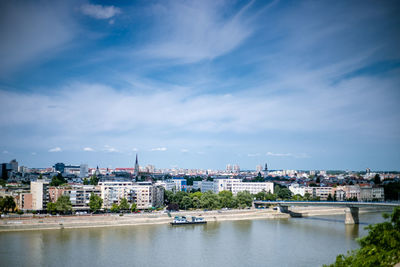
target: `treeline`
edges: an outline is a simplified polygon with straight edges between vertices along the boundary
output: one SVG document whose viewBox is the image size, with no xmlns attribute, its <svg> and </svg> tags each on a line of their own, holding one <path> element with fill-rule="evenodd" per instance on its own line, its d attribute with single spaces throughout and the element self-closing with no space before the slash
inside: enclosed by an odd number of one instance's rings
<svg viewBox="0 0 400 267">
<path fill-rule="evenodd" d="M 252 206 L 253 199 L 253 195 L 246 191 L 240 192 L 235 196 L 229 191 L 222 191 L 216 194 L 210 191 L 204 193 L 198 192 L 189 193 L 181 191 L 174 193 L 171 191 L 165 191 L 165 202 L 168 210 L 177 210 L 182 209 L 186 210 L 191 209 L 206 209 L 211 210 L 225 208 L 244 208 Z"/>
<path fill-rule="evenodd" d="M 222 191 L 217 194 L 211 191 L 203 193 L 199 192 L 189 192 L 179 191 L 175 193 L 171 191 L 165 191 L 164 200 L 168 210 L 176 210 L 183 209 L 181 210 L 198 209 L 206 209 L 211 210 L 225 208 L 242 208 L 251 207 L 253 200 L 273 201 L 277 200 L 320 201 L 320 197 L 313 197 L 307 193 L 303 196 L 297 195 L 293 195 L 291 191 L 287 188 L 276 185 L 273 193 L 262 191 L 256 194 L 252 194 L 247 191 L 240 192 L 235 196 L 229 191 Z M 331 196 L 328 200 L 334 200 Z"/>
</svg>

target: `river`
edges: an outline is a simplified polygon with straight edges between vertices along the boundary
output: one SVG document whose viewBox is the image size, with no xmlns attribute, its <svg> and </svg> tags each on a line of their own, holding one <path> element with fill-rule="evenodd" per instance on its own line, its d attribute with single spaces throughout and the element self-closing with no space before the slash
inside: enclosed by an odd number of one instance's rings
<svg viewBox="0 0 400 267">
<path fill-rule="evenodd" d="M 344 226 L 344 215 L 267 220 L 256 220 L 213 222 L 203 225 L 172 226 L 168 225 L 150 225 L 95 228 L 6 232 L 0 233 L 0 266 L 155 266 L 311 266 L 319 266 L 333 262 L 337 254 L 358 248 L 356 238 L 368 234 L 364 227 L 369 224 L 383 221 L 381 213 L 360 214 L 360 225 Z"/>
</svg>

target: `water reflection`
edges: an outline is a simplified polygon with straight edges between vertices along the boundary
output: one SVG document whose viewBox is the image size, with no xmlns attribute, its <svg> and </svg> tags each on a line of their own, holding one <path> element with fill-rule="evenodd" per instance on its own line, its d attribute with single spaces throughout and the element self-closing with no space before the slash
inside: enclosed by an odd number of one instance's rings
<svg viewBox="0 0 400 267">
<path fill-rule="evenodd" d="M 361 227 L 357 224 L 352 224 L 354 225 L 345 225 L 345 233 L 347 238 L 355 239 L 359 237 L 359 227 Z"/>
<path fill-rule="evenodd" d="M 359 247 L 354 239 L 367 233 L 362 225 L 345 225 L 343 216 L 322 216 L 317 218 L 294 218 L 278 220 L 255 220 L 212 222 L 202 225 L 188 225 L 176 227 L 168 225 L 151 225 L 76 229 L 48 230 L 25 232 L 0 233 L 0 244 L 8 244 L 0 246 L 0 266 L 6 266 L 110 266 L 114 267 L 130 265 L 141 266 L 257 266 L 261 265 L 276 266 L 320 266 L 334 261 L 336 255 Z M 359 217 L 364 224 L 381 220 L 380 214 Z"/>
</svg>

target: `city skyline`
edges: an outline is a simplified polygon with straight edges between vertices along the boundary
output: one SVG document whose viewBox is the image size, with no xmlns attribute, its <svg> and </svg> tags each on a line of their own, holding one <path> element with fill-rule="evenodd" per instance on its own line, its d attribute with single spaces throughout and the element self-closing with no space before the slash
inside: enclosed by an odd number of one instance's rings
<svg viewBox="0 0 400 267">
<path fill-rule="evenodd" d="M 238 164 L 244 170 L 266 162 L 271 169 L 324 170 L 400 170 L 400 112 L 399 108 L 400 60 L 400 19 L 397 15 L 400 7 L 397 1 L 339 1 L 332 3 L 281 1 L 203 1 L 199 3 L 187 1 L 140 1 L 133 3 L 114 1 L 113 5 L 91 1 L 45 2 L 4 1 L 0 3 L 2 41 L 0 45 L 1 66 L 0 73 L 0 162 L 8 162 L 15 157 L 22 165 L 34 167 L 52 166 L 58 162 L 118 167 L 134 166 L 136 152 L 142 165 L 152 164 L 160 168 L 180 167 L 206 169 L 224 169 L 227 164 Z"/>
</svg>

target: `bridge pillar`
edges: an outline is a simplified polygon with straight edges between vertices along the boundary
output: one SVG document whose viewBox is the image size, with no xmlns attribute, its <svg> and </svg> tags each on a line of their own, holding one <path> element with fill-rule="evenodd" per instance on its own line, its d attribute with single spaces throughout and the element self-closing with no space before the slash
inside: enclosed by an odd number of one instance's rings
<svg viewBox="0 0 400 267">
<path fill-rule="evenodd" d="M 359 208 L 357 207 L 347 207 L 345 210 L 345 224 L 359 224 Z"/>
<path fill-rule="evenodd" d="M 289 211 L 288 206 L 280 206 L 278 207 L 280 212 L 283 213 L 288 213 Z"/>
</svg>

